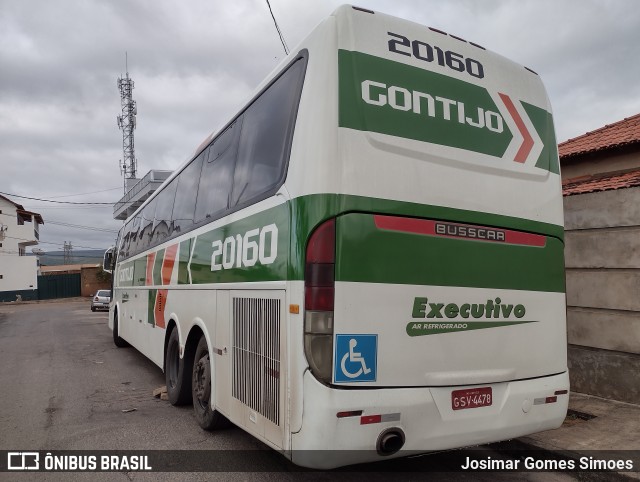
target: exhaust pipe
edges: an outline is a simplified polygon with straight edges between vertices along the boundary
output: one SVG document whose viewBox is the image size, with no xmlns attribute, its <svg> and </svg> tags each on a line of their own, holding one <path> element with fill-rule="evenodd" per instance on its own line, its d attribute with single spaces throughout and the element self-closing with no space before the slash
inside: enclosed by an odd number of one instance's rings
<svg viewBox="0 0 640 482">
<path fill-rule="evenodd" d="M 403 431 L 399 428 L 388 428 L 379 435 L 376 446 L 378 455 L 386 456 L 394 454 L 402 448 L 405 442 L 405 436 Z"/>
</svg>

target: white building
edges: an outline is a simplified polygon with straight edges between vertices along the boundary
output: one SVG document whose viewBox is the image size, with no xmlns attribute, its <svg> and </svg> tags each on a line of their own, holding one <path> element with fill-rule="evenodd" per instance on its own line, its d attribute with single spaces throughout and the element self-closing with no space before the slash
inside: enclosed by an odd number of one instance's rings
<svg viewBox="0 0 640 482">
<path fill-rule="evenodd" d="M 37 298 L 37 277 L 38 273 L 37 258 L 33 256 L 26 256 L 28 247 L 37 245 L 39 241 L 39 225 L 44 223 L 42 216 L 37 213 L 25 210 L 23 206 L 12 201 L 0 194 L 0 301 L 15 301 L 18 294 L 24 300 Z"/>
</svg>

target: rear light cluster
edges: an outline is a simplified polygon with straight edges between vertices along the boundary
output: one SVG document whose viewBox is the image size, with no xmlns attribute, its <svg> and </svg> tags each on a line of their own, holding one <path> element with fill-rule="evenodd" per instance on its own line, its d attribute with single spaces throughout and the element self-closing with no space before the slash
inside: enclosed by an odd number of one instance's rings
<svg viewBox="0 0 640 482">
<path fill-rule="evenodd" d="M 330 384 L 332 377 L 333 334 L 335 281 L 334 271 L 335 265 L 335 219 L 331 219 L 318 227 L 311 236 L 307 248 L 305 270 L 305 303 L 304 338 L 305 354 L 312 372 L 317 379 Z"/>
</svg>

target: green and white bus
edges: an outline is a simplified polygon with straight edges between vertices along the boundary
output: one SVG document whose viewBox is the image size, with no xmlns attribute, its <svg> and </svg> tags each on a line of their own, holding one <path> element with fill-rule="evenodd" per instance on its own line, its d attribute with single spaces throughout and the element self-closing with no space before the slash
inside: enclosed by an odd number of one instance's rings
<svg viewBox="0 0 640 482">
<path fill-rule="evenodd" d="M 104 259 L 115 271 L 109 322 L 117 346 L 130 344 L 164 370 L 171 404 L 191 403 L 202 428 L 215 429 L 229 420 L 301 465 L 324 468 L 503 440 L 561 426 L 568 405 L 561 179 L 550 104 L 538 74 L 455 35 L 364 9 L 344 5 L 315 29 L 258 87 L 252 99 L 221 129 L 215 133 L 125 222 L 113 255 Z"/>
</svg>

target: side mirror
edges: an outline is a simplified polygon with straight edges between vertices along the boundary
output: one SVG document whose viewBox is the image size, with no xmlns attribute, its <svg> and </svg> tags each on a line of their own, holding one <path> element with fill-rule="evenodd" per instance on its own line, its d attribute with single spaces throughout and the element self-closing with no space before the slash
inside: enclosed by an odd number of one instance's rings
<svg viewBox="0 0 640 482">
<path fill-rule="evenodd" d="M 115 248 L 113 246 L 106 250 L 103 259 L 103 270 L 109 273 L 113 272 L 115 265 Z"/>
</svg>

